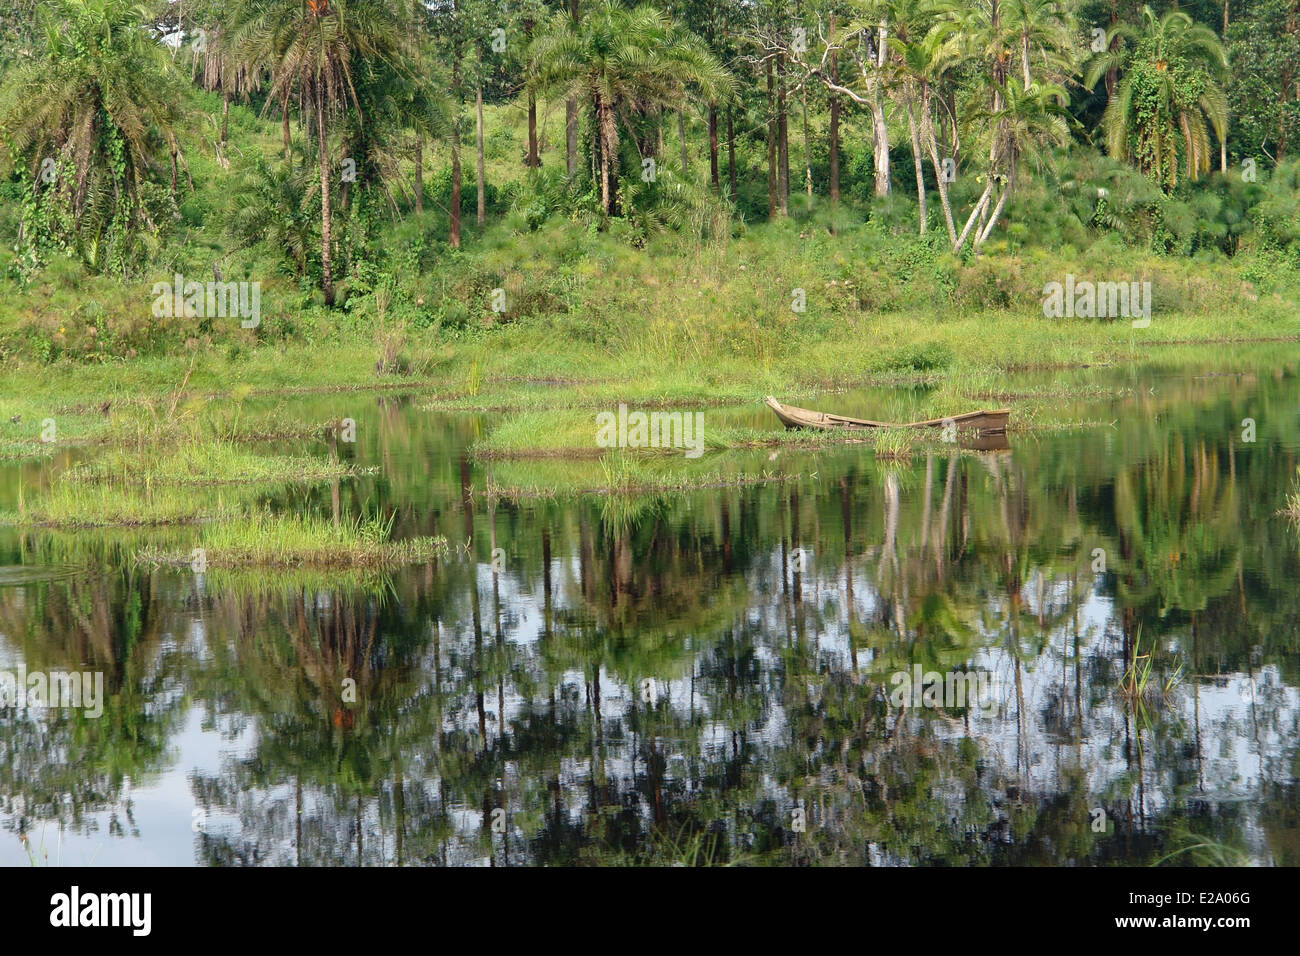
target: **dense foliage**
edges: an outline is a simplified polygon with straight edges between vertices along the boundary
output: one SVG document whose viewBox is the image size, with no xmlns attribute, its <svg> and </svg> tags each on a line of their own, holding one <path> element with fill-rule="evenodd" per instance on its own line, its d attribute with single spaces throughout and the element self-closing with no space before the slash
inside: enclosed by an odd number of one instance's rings
<svg viewBox="0 0 1300 956">
<path fill-rule="evenodd" d="M 944 256 L 1067 248 L 1079 256 L 1098 243 L 1117 243 L 1146 255 L 1240 257 L 1249 276 L 1291 267 L 1300 230 L 1292 146 L 1299 117 L 1300 1 L 1139 3 L 1129 0 L 763 0 L 757 3 L 687 0 L 650 4 L 527 0 L 252 0 L 131 3 L 127 0 L 1 0 L 0 227 L 8 250 L 3 281 L 34 298 L 0 322 L 0 350 L 53 356 L 62 350 L 44 316 L 63 293 L 105 279 L 144 287 L 175 272 L 265 282 L 282 309 L 358 308 L 357 296 L 378 293 L 401 314 L 434 309 L 452 330 L 482 311 L 435 275 L 491 272 L 509 245 L 562 219 L 633 244 L 718 241 L 778 218 L 841 236 L 867 221 L 895 237 L 919 235 L 927 262 L 942 272 Z M 120 317 L 95 297 L 116 328 L 148 326 L 147 316 Z"/>
</svg>

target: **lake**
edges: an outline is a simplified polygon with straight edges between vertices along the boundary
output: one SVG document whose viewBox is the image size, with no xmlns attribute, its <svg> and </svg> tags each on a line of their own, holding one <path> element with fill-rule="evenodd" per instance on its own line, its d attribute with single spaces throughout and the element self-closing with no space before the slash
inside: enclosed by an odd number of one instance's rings
<svg viewBox="0 0 1300 956">
<path fill-rule="evenodd" d="M 335 483 L 265 489 L 269 508 L 333 515 L 393 514 L 395 536 L 445 535 L 447 557 L 393 574 L 162 570 L 132 561 L 144 545 L 188 548 L 194 528 L 0 532 L 0 673 L 102 672 L 103 712 L 33 706 L 0 708 L 0 865 L 334 865 L 759 864 L 866 865 L 1145 864 L 1300 864 L 1300 537 L 1283 510 L 1300 464 L 1300 369 L 1291 346 L 1244 369 L 1207 363 L 1098 372 L 1099 391 L 1055 399 L 1070 404 L 1078 428 L 1014 430 L 1018 390 L 1050 387 L 1051 372 L 1011 376 L 993 402 L 1014 408 L 1007 449 L 922 445 L 909 462 L 877 461 L 869 445 L 705 452 L 715 470 L 761 472 L 765 480 L 656 495 L 493 496 L 493 488 L 602 474 L 599 461 L 477 461 L 471 447 L 499 415 L 431 413 L 418 397 L 359 393 L 279 399 L 280 415 L 297 420 L 355 418 L 358 439 L 340 454 L 377 472 Z M 0 466 L 0 508 L 82 455 L 78 449 L 49 461 Z M 791 401 L 841 413 L 866 414 L 880 389 Z M 777 426 L 764 406 L 702 409 L 704 422 Z M 324 442 L 268 446 L 324 456 Z"/>
</svg>

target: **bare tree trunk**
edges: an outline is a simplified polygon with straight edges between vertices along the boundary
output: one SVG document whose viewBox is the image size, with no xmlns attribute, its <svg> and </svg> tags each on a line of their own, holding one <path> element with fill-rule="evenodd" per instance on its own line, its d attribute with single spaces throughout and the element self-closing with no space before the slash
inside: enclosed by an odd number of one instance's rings
<svg viewBox="0 0 1300 956">
<path fill-rule="evenodd" d="M 877 58 L 874 71 L 869 76 L 865 76 L 869 94 L 873 133 L 873 158 L 875 182 L 875 194 L 881 197 L 889 195 L 891 190 L 890 175 L 890 148 L 882 98 L 880 76 L 883 70 L 886 53 L 885 36 L 888 27 L 882 20 L 877 41 Z"/>
<path fill-rule="evenodd" d="M 485 191 L 484 118 L 484 109 L 481 81 L 476 88 L 476 147 L 477 179 L 477 224 L 480 228 L 484 226 L 486 218 Z M 573 162 L 576 163 L 576 155 Z M 570 170 L 571 176 L 574 170 Z"/>
</svg>

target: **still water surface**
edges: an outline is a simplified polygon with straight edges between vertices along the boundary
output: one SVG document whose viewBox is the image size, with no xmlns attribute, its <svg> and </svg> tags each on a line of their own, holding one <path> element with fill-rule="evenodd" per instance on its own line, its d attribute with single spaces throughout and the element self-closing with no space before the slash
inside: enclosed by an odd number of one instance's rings
<svg viewBox="0 0 1300 956">
<path fill-rule="evenodd" d="M 107 701 L 98 721 L 72 711 L 0 710 L 0 864 L 439 865 L 708 862 L 847 864 L 1300 863 L 1300 537 L 1279 511 L 1294 485 L 1300 453 L 1300 379 L 1295 361 L 1274 360 L 1243 373 L 1200 367 L 1111 378 L 1110 397 L 1077 402 L 1077 419 L 1107 426 L 1013 434 L 1006 452 L 930 448 L 905 465 L 878 463 L 867 446 L 727 453 L 713 468 L 760 467 L 785 480 L 628 500 L 606 496 L 492 502 L 485 490 L 535 468 L 588 469 L 597 484 L 598 464 L 476 463 L 469 451 L 490 418 L 424 412 L 418 398 L 319 396 L 282 405 L 290 419 L 357 418 L 358 442 L 344 451 L 380 473 L 329 486 L 268 491 L 275 508 L 395 513 L 396 535 L 445 534 L 453 548 L 447 559 L 379 579 L 156 570 L 131 563 L 142 545 L 189 546 L 194 529 L 73 533 L 0 531 L 0 669 L 103 671 Z M 988 706 L 896 706 L 896 673 L 987 677 Z M 18 485 L 49 480 L 49 463 L 0 469 L 0 507 L 14 508 Z M 766 408 L 706 410 L 706 420 L 771 424 Z M 861 415 L 875 396 L 866 392 L 805 402 Z M 1124 672 L 1134 660 L 1151 674 L 1140 700 L 1124 693 Z M 1256 442 L 1242 442 L 1244 417 L 1256 421 Z M 280 449 L 324 454 L 323 444 Z"/>
</svg>

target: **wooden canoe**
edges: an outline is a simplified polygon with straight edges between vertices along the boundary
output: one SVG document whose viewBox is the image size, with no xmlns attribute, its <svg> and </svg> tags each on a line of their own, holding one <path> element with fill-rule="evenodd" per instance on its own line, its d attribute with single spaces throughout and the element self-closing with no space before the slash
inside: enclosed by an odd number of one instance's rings
<svg viewBox="0 0 1300 956">
<path fill-rule="evenodd" d="M 782 404 L 773 397 L 768 395 L 766 402 L 787 429 L 798 428 L 829 429 L 837 428 L 852 429 L 867 429 L 887 427 L 924 428 L 941 428 L 950 422 L 959 429 L 974 429 L 983 434 L 1005 433 L 1010 411 L 1006 409 L 974 411 L 950 417 L 905 423 L 892 423 L 860 419 L 830 414 Z"/>
</svg>

